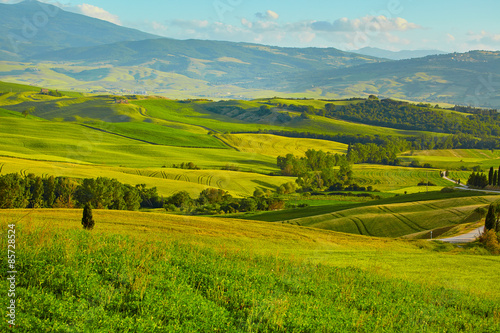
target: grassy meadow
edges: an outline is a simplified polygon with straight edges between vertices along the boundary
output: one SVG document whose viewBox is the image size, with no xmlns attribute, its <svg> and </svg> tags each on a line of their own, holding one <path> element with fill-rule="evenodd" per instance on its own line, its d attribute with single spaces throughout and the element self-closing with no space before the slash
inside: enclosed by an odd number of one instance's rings
<svg viewBox="0 0 500 333">
<path fill-rule="evenodd" d="M 80 227 L 81 210 L 3 210 L 0 215 L 2 232 L 6 232 L 8 223 L 16 225 L 18 283 L 16 291 L 18 304 L 17 331 L 30 333 L 35 329 L 62 331 L 197 331 L 245 332 L 254 331 L 298 332 L 309 331 L 347 332 L 404 331 L 492 332 L 500 329 L 500 291 L 496 277 L 500 274 L 499 258 L 479 256 L 468 250 L 431 242 L 383 239 L 259 222 L 197 217 L 170 216 L 163 214 L 95 210 L 96 228 L 90 233 Z M 1 285 L 6 288 L 7 281 L 2 279 Z"/>
</svg>

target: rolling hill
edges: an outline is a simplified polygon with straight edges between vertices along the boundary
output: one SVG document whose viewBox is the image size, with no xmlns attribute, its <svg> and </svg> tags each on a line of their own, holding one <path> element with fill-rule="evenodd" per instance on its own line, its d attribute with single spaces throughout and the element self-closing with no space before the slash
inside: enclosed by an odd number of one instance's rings
<svg viewBox="0 0 500 333">
<path fill-rule="evenodd" d="M 354 52 L 365 55 L 370 56 L 395 60 L 400 60 L 414 58 L 419 58 L 431 55 L 447 54 L 445 52 L 437 50 L 411 50 L 391 51 L 378 48 L 368 47 L 364 47 L 366 48 L 359 49 Z"/>
</svg>

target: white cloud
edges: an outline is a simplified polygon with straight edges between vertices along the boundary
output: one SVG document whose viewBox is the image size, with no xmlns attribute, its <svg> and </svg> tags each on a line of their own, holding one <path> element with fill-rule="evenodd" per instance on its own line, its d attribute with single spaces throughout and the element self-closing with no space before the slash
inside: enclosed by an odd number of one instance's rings
<svg viewBox="0 0 500 333">
<path fill-rule="evenodd" d="M 462 49 L 469 50 L 500 50 L 500 34 L 488 32 L 484 30 L 478 33 L 472 31 L 466 34 L 464 41 L 462 43 Z"/>
<path fill-rule="evenodd" d="M 368 16 L 356 19 L 342 18 L 332 21 L 320 21 L 306 20 L 291 22 L 280 22 L 278 13 L 270 11 L 263 13 L 258 13 L 251 19 L 244 17 L 236 24 L 195 20 L 171 20 L 155 24 L 149 31 L 161 35 L 173 38 L 184 39 L 192 38 L 197 39 L 225 40 L 239 42 L 254 42 L 272 45 L 300 47 L 316 46 L 327 47 L 335 47 L 347 50 L 359 49 L 365 46 L 372 46 L 396 49 L 409 45 L 410 41 L 408 33 L 422 27 L 403 18 L 388 18 L 384 16 Z"/>
<path fill-rule="evenodd" d="M 103 20 L 119 25 L 122 25 L 118 16 L 110 13 L 102 8 L 93 5 L 87 4 L 82 4 L 76 6 L 78 12 L 84 15 Z"/>
<path fill-rule="evenodd" d="M 256 13 L 255 15 L 258 19 L 263 20 L 276 20 L 279 18 L 279 14 L 271 10 L 268 10 L 264 13 Z"/>
<path fill-rule="evenodd" d="M 377 16 L 368 16 L 358 19 L 341 18 L 332 22 L 328 21 L 313 21 L 311 24 L 311 28 L 316 31 L 333 32 L 352 32 L 361 31 L 370 34 L 377 32 L 404 31 L 417 29 L 421 29 L 422 27 L 414 23 L 409 22 L 405 19 L 400 17 L 394 18 L 388 18 L 382 15 Z"/>
</svg>

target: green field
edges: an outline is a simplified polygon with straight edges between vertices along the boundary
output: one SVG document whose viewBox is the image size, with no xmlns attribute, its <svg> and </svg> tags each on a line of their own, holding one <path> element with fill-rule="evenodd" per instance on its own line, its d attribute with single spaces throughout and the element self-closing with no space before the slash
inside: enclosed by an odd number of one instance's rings
<svg viewBox="0 0 500 333">
<path fill-rule="evenodd" d="M 91 232 L 82 231 L 80 224 L 81 210 L 5 210 L 0 212 L 2 233 L 7 233 L 8 223 L 15 223 L 17 248 L 17 331 L 30 332 L 37 330 L 122 331 L 264 331 L 354 331 L 367 332 L 384 331 L 415 332 L 419 331 L 486 332 L 500 329 L 500 290 L 496 276 L 500 276 L 500 261 L 496 258 L 473 255 L 467 250 L 419 241 L 414 242 L 372 238 L 291 226 L 247 221 L 168 216 L 160 214 L 94 210 L 97 227 Z M 2 272 L 7 270 L 6 261 L 2 261 Z M 2 279 L 2 288 L 8 288 L 6 279 Z"/>
<path fill-rule="evenodd" d="M 500 201 L 498 196 L 486 197 L 460 198 L 383 205 L 377 205 L 339 210 L 328 214 L 318 215 L 295 219 L 288 219 L 283 222 L 304 226 L 357 234 L 381 237 L 399 237 L 424 231 L 442 228 L 462 223 L 477 207 L 486 207 L 490 203 Z"/>
<path fill-rule="evenodd" d="M 446 169 L 457 169 L 462 167 L 466 167 L 470 168 L 478 165 L 483 169 L 488 169 L 492 166 L 497 169 L 500 164 L 500 152 L 498 151 L 471 149 L 452 149 L 448 150 L 427 150 L 421 151 L 407 152 L 401 155 L 402 160 L 418 160 L 421 164 L 428 163 L 437 168 Z"/>
<path fill-rule="evenodd" d="M 413 193 L 440 190 L 444 187 L 452 185 L 450 182 L 440 177 L 440 171 L 436 169 L 416 168 L 360 164 L 353 167 L 356 182 L 360 185 L 365 186 L 371 185 L 378 190 L 399 194 L 409 193 Z M 420 182 L 436 184 L 436 186 L 417 186 Z"/>
<path fill-rule="evenodd" d="M 310 149 L 321 150 L 335 154 L 345 154 L 347 151 L 347 145 L 340 143 L 331 141 L 312 139 L 300 139 L 283 137 L 274 135 L 262 134 L 226 134 L 217 136 L 230 146 L 235 148 L 239 151 L 246 152 L 275 157 L 291 154 L 298 156 L 304 156 L 306 151 Z"/>
</svg>

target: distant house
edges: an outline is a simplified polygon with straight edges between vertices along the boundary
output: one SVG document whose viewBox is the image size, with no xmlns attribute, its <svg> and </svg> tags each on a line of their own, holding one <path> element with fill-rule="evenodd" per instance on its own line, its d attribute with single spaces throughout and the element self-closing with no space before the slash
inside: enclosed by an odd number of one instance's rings
<svg viewBox="0 0 500 333">
<path fill-rule="evenodd" d="M 119 98 L 115 98 L 115 103 L 118 104 L 129 104 L 128 100 L 126 99 Z"/>
<path fill-rule="evenodd" d="M 50 89 L 44 89 L 42 88 L 40 92 L 40 94 L 43 94 L 48 95 L 50 91 L 48 90 Z"/>
</svg>

